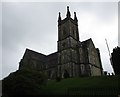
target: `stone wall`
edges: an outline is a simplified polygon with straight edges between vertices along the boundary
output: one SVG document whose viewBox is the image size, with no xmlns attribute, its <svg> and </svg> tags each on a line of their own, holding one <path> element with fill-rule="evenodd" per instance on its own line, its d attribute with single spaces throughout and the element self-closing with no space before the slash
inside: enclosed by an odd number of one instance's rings
<svg viewBox="0 0 120 97">
<path fill-rule="evenodd" d="M 99 57 L 98 52 L 97 52 L 95 47 L 92 41 L 90 41 L 88 47 L 87 46 L 88 51 L 88 55 L 89 63 L 91 66 L 90 65 L 91 70 L 91 74 L 92 76 L 96 76 L 101 75 L 101 64 L 99 60 Z"/>
</svg>

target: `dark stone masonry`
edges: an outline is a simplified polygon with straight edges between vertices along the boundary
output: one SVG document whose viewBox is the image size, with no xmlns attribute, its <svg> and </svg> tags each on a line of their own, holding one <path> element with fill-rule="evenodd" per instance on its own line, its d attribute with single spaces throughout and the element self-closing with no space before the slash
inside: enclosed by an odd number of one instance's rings
<svg viewBox="0 0 120 97">
<path fill-rule="evenodd" d="M 38 71 L 42 71 L 46 73 L 47 74 L 49 79 L 53 79 L 57 77 L 65 78 L 67 77 L 86 76 L 101 76 L 103 73 L 102 65 L 101 62 L 100 53 L 98 48 L 95 48 L 94 44 L 91 38 L 87 40 L 81 42 L 79 39 L 78 22 L 77 15 L 76 17 L 76 12 L 74 12 L 74 19 L 71 18 L 71 13 L 70 15 L 69 7 L 67 7 L 67 12 L 66 17 L 65 19 L 61 19 L 61 16 L 59 11 L 58 24 L 58 39 L 57 43 L 58 51 L 49 55 L 45 55 L 34 51 L 29 49 L 26 49 L 25 53 L 22 59 L 21 58 L 19 69 L 21 69 L 25 67 L 28 68 L 33 69 Z"/>
</svg>

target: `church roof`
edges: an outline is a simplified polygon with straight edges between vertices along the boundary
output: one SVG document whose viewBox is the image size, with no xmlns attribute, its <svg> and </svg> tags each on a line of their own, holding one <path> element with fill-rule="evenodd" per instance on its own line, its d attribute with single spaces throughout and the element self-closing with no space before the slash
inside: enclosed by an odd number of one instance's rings
<svg viewBox="0 0 120 97">
<path fill-rule="evenodd" d="M 82 46 L 84 47 L 88 47 L 90 43 L 92 43 L 94 47 L 95 47 L 93 42 L 91 38 L 89 39 L 88 39 L 84 41 L 81 42 Z"/>
<path fill-rule="evenodd" d="M 23 58 L 26 57 L 28 58 L 37 60 L 44 61 L 46 57 L 46 55 L 42 54 L 32 50 L 28 49 L 26 49 L 25 53 Z"/>
<path fill-rule="evenodd" d="M 92 41 L 91 37 L 90 39 L 88 39 L 84 41 L 80 42 L 83 43 L 90 43 L 88 42 Z"/>
<path fill-rule="evenodd" d="M 47 61 L 48 61 L 52 60 L 57 59 L 57 54 L 59 53 L 56 52 L 48 55 L 47 56 L 46 62 Z"/>
<path fill-rule="evenodd" d="M 41 53 L 28 49 L 27 48 L 23 57 L 23 59 L 26 58 L 37 60 L 47 63 L 46 62 L 54 61 L 52 60 L 56 61 L 55 64 L 57 61 L 57 52 L 47 55 L 45 55 Z"/>
<path fill-rule="evenodd" d="M 47 56 L 46 59 L 46 63 L 44 63 L 48 66 L 50 67 L 48 68 L 52 67 L 57 66 L 58 62 L 58 55 L 57 57 L 58 53 L 56 52 L 54 53 L 53 53 Z"/>
</svg>

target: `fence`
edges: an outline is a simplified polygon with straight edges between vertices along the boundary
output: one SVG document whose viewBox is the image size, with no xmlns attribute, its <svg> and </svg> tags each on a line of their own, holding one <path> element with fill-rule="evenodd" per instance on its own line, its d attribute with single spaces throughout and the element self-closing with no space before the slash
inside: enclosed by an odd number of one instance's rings
<svg viewBox="0 0 120 97">
<path fill-rule="evenodd" d="M 120 94 L 120 89 L 116 87 L 117 88 L 81 88 L 77 87 L 79 88 L 68 88 L 67 91 L 67 95 L 74 95 L 72 96 L 76 95 L 81 96 L 79 97 L 84 96 L 90 97 L 93 96 L 91 97 L 95 96 L 95 97 L 99 96 L 104 97 L 102 96 L 114 97 L 118 97 L 118 94 Z"/>
</svg>

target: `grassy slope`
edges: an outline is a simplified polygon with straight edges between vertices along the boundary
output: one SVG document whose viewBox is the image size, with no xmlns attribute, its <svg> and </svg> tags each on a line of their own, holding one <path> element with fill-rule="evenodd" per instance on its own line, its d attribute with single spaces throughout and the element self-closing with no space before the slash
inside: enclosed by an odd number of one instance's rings
<svg viewBox="0 0 120 97">
<path fill-rule="evenodd" d="M 118 76 L 108 76 L 110 77 L 106 76 L 101 76 L 103 77 L 88 77 L 76 78 L 72 78 L 64 79 L 59 82 L 56 82 L 56 80 L 49 80 L 47 86 L 46 85 L 45 90 L 50 91 L 54 94 L 60 94 L 58 93 L 62 94 L 60 93 L 64 94 L 67 90 L 68 89 L 77 89 L 75 88 L 79 89 L 78 88 L 80 89 L 85 88 L 89 89 L 92 88 L 96 88 L 94 89 L 99 88 L 108 88 L 106 89 L 118 88 L 119 83 L 120 79 L 119 80 L 120 76 L 118 79 Z"/>
</svg>

